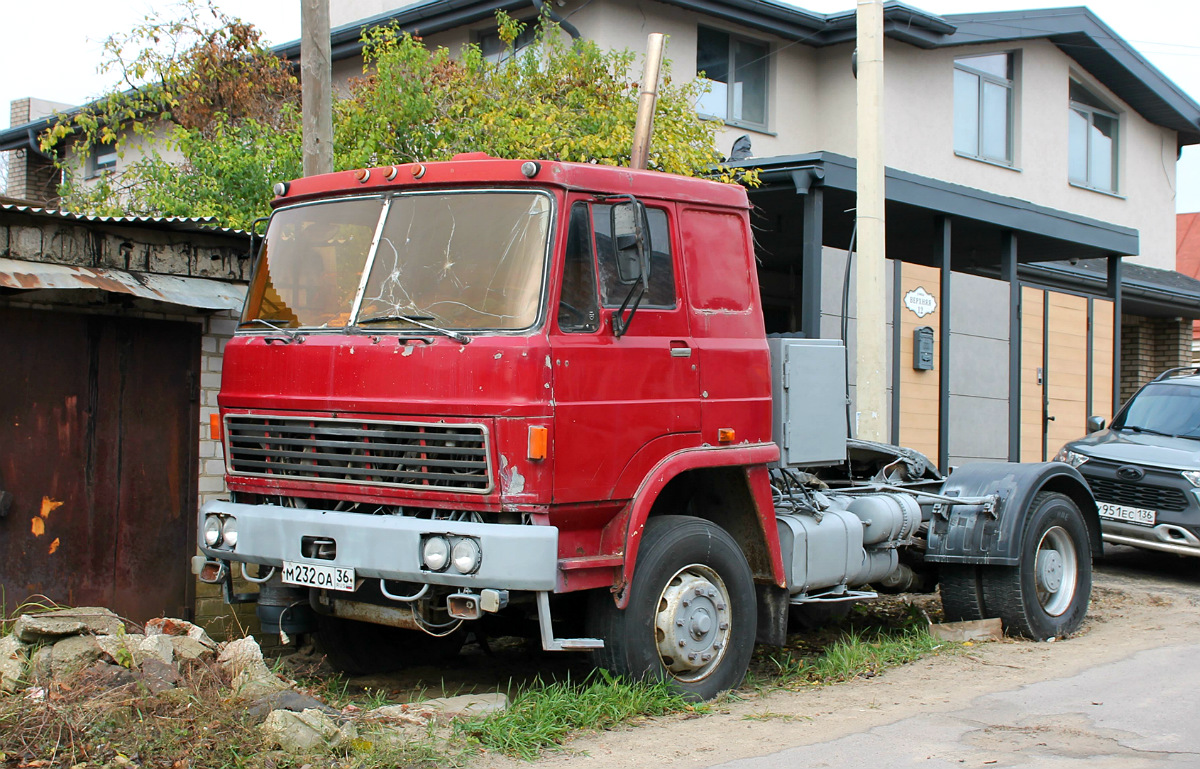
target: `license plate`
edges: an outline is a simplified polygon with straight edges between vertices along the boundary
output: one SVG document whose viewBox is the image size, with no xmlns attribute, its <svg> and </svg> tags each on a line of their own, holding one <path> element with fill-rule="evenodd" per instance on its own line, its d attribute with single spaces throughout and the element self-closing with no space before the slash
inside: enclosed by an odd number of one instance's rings
<svg viewBox="0 0 1200 769">
<path fill-rule="evenodd" d="M 353 592 L 355 588 L 355 574 L 353 569 L 347 568 L 289 562 L 285 561 L 283 565 L 281 578 L 283 583 L 342 591 Z"/>
<path fill-rule="evenodd" d="M 1156 520 L 1156 512 L 1152 510 L 1118 505 L 1102 502 L 1098 502 L 1099 515 L 1103 518 L 1153 526 Z"/>
</svg>

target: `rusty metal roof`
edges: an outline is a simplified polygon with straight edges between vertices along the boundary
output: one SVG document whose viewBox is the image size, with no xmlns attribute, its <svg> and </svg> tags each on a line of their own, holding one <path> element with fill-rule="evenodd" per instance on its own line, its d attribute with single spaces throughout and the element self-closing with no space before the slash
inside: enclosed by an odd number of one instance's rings
<svg viewBox="0 0 1200 769">
<path fill-rule="evenodd" d="M 215 217 L 156 217 L 134 216 L 102 216 L 72 212 L 60 209 L 47 208 L 25 205 L 0 203 L 0 212 L 22 213 L 45 218 L 55 218 L 92 223 L 115 224 L 130 224 L 160 229 L 179 231 L 198 232 L 211 234 L 216 233 L 239 236 L 248 236 L 248 232 L 238 229 L 217 226 Z"/>
<path fill-rule="evenodd" d="M 224 282 L 212 279 L 129 271 L 111 268 L 95 268 L 0 258 L 0 288 L 25 290 L 66 289 L 90 289 L 130 295 L 171 304 L 207 310 L 240 310 L 246 293 L 244 284 Z"/>
</svg>

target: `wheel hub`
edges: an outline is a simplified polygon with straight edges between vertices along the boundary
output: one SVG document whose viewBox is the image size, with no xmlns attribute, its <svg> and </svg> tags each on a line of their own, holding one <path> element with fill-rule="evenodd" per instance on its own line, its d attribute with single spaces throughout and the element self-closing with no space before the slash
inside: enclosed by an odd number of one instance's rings
<svg viewBox="0 0 1200 769">
<path fill-rule="evenodd" d="M 1051 593 L 1058 591 L 1062 584 L 1064 567 L 1061 555 L 1055 550 L 1043 550 L 1038 553 L 1036 566 L 1038 583 L 1040 588 Z"/>
<path fill-rule="evenodd" d="M 727 648 L 731 622 L 730 603 L 727 588 L 718 575 L 706 566 L 694 564 L 682 569 L 671 579 L 661 594 L 655 619 L 655 634 L 658 651 L 664 665 L 675 677 L 686 680 L 698 680 L 717 667 Z"/>
</svg>

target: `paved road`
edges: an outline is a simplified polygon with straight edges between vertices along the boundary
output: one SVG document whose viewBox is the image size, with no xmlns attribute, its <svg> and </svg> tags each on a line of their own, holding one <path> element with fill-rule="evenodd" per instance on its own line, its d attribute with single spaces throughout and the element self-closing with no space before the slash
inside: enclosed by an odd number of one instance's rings
<svg viewBox="0 0 1200 769">
<path fill-rule="evenodd" d="M 720 769 L 782 769 L 826 767 L 886 767 L 890 769 L 962 767 L 1028 767 L 1038 769 L 1138 769 L 1145 767 L 1200 767 L 1200 643 L 1178 643 L 1144 650 L 1127 657 L 1088 668 L 1080 673 L 981 696 L 955 711 L 909 717 L 842 738 L 783 750 L 777 753 L 719 764 Z M 1097 567 L 1097 585 L 1126 586 L 1164 593 L 1200 606 L 1200 561 L 1145 553 L 1128 548 L 1114 548 Z"/>
</svg>

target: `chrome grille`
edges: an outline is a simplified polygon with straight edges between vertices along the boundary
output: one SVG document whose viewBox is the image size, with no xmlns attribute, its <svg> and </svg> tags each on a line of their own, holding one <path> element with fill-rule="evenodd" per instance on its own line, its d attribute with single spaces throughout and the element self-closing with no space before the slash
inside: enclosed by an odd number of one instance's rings
<svg viewBox="0 0 1200 769">
<path fill-rule="evenodd" d="M 1141 483 L 1133 483 L 1110 479 L 1087 476 L 1086 479 L 1097 499 L 1104 502 L 1126 506 L 1156 510 L 1177 511 L 1186 510 L 1188 503 L 1187 498 L 1182 491 L 1173 488 Z"/>
<path fill-rule="evenodd" d="M 485 427 L 475 424 L 426 423 L 236 415 L 228 415 L 225 420 L 227 460 L 231 474 L 246 476 L 284 477 L 315 481 L 403 487 L 417 489 L 485 493 L 491 490 L 491 475 Z"/>
</svg>

